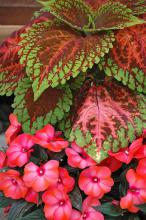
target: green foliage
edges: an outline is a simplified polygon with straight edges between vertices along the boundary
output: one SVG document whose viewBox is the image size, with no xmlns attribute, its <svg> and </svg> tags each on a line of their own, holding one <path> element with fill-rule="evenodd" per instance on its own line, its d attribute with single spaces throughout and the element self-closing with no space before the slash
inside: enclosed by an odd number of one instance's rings
<svg viewBox="0 0 146 220">
<path fill-rule="evenodd" d="M 1 192 L 0 195 L 0 208 L 4 208 L 12 204 L 15 200 L 14 200 L 10 198 L 6 198 Z"/>
</svg>

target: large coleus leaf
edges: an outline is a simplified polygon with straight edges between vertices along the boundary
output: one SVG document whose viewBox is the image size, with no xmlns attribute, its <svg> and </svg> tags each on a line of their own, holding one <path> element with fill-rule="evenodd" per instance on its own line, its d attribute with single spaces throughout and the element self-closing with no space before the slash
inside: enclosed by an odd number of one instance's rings
<svg viewBox="0 0 146 220">
<path fill-rule="evenodd" d="M 139 25 L 120 31 L 119 31 L 115 34 L 116 40 L 114 47 L 111 51 L 109 55 L 101 62 L 99 66 L 104 69 L 106 74 L 110 76 L 114 76 L 117 80 L 122 82 L 124 85 L 128 85 L 129 88 L 133 90 L 138 90 L 136 91 L 146 93 L 146 24 L 142 24 L 144 25 Z"/>
<path fill-rule="evenodd" d="M 54 125 L 55 124 L 63 118 L 65 113 L 69 112 L 70 108 L 72 104 L 72 94 L 70 89 L 67 85 L 63 87 L 53 89 L 51 87 L 46 90 L 35 103 L 34 100 L 34 96 L 31 85 L 32 86 L 31 82 L 28 78 L 24 78 L 18 85 L 18 86 L 15 92 L 15 96 L 14 103 L 12 106 L 14 109 L 14 113 L 18 116 L 18 120 L 22 123 L 24 132 L 34 133 L 37 130 L 50 123 Z"/>
<path fill-rule="evenodd" d="M 24 32 L 25 29 L 23 28 L 22 27 L 19 31 L 15 32 L 2 43 L 0 47 L 0 95 L 4 95 L 6 94 L 8 96 L 12 94 L 16 88 L 18 84 L 18 83 L 24 76 L 25 75 L 24 66 L 19 63 L 18 50 L 20 49 L 20 45 L 19 47 L 18 44 L 20 40 L 20 34 Z"/>
<path fill-rule="evenodd" d="M 109 48 L 112 48 L 112 43 L 114 40 L 114 36 L 112 32 L 103 33 L 103 32 L 97 35 L 87 36 L 83 36 L 82 33 L 78 33 L 72 29 L 61 23 L 56 23 L 58 22 L 50 20 L 48 21 L 39 23 L 34 25 L 29 29 L 28 29 L 26 34 L 21 35 L 22 39 L 23 38 L 20 44 L 22 48 L 20 49 L 19 54 L 21 58 L 20 60 L 21 64 L 26 65 L 26 70 L 27 74 L 33 82 L 32 86 L 34 93 L 34 99 L 37 100 L 42 93 L 50 86 L 55 87 L 59 84 L 65 84 L 67 80 L 69 80 L 71 76 L 75 78 L 80 72 L 86 72 L 87 68 L 92 68 L 94 64 L 99 62 L 101 57 L 103 57 L 105 53 L 109 53 Z"/>
<path fill-rule="evenodd" d="M 121 148 L 127 147 L 129 142 L 133 141 L 137 135 L 141 135 L 143 128 L 146 128 L 146 113 L 145 109 L 146 103 L 146 98 L 142 95 L 138 95 L 127 88 L 115 82 L 108 81 L 101 85 L 98 86 L 94 85 L 88 90 L 88 93 L 84 102 L 81 106 L 77 113 L 77 116 L 74 123 L 70 137 L 71 141 L 76 141 L 79 146 L 83 147 L 88 154 L 95 160 L 99 162 L 108 156 L 108 151 L 111 150 L 114 152 L 116 152 Z"/>
<path fill-rule="evenodd" d="M 46 10 L 49 10 L 49 12 L 66 23 L 70 26 L 80 30 L 80 29 L 84 29 L 89 28 L 93 21 L 92 11 L 91 10 L 88 6 L 89 5 L 85 4 L 83 0 L 73 0 L 75 1 L 69 0 L 36 0 L 44 6 Z"/>
<path fill-rule="evenodd" d="M 95 11 L 104 4 L 110 2 L 115 2 L 113 3 L 117 2 L 121 3 L 125 5 L 133 11 L 133 14 L 142 14 L 146 12 L 146 1 L 144 0 L 85 0 L 86 3 Z"/>
</svg>

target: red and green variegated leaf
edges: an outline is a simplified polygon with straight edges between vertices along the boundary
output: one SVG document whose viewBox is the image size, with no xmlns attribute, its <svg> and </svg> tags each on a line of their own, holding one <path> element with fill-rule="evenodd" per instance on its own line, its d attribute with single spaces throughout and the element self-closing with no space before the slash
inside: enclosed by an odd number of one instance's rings
<svg viewBox="0 0 146 220">
<path fill-rule="evenodd" d="M 53 18 L 51 14 L 47 12 L 48 13 L 41 13 L 41 14 L 37 19 L 33 19 L 29 24 L 23 27 L 19 30 L 11 34 L 11 36 L 6 39 L 0 46 L 0 95 L 6 95 L 8 96 L 12 94 L 15 90 L 17 86 L 19 81 L 26 75 L 25 70 L 25 65 L 19 63 L 19 59 L 18 52 L 20 49 L 19 43 L 21 40 L 21 39 L 20 35 L 26 31 L 32 24 L 36 24 L 39 22 L 47 20 L 48 20 L 49 17 Z"/>
<path fill-rule="evenodd" d="M 116 42 L 114 48 L 112 49 L 110 54 L 101 62 L 99 66 L 104 69 L 106 74 L 110 76 L 114 76 L 117 80 L 122 82 L 124 85 L 128 85 L 129 88 L 133 90 L 138 90 L 136 91 L 146 93 L 146 24 L 142 24 L 144 25 L 140 25 L 126 29 L 122 31 L 118 31 L 116 35 L 115 36 L 116 38 Z"/>
<path fill-rule="evenodd" d="M 72 122 L 70 116 L 70 115 L 71 114 L 67 113 L 62 120 L 58 123 L 57 128 L 62 131 L 66 139 L 67 138 L 68 139 L 70 135 L 72 127 Z"/>
<path fill-rule="evenodd" d="M 137 15 L 141 14 L 146 13 L 146 1 L 144 0 L 115 0 L 121 2 L 123 4 L 127 5 L 127 7 L 129 7 L 133 12 L 133 14 L 137 14 Z"/>
<path fill-rule="evenodd" d="M 88 154 L 95 160 L 99 162 L 104 159 L 108 156 L 108 151 L 111 150 L 116 153 L 120 149 L 128 146 L 128 142 L 132 142 L 137 135 L 141 135 L 142 131 L 146 126 L 146 113 L 145 109 L 146 105 L 146 98 L 142 95 L 138 95 L 127 88 L 115 82 L 108 81 L 102 85 L 97 86 L 93 85 L 88 91 L 88 93 L 84 102 L 78 111 L 76 119 L 74 123 L 70 137 L 71 141 L 76 141 L 79 146 L 83 147 Z"/>
<path fill-rule="evenodd" d="M 127 7 L 127 6 L 122 4 L 118 2 L 109 2 L 105 4 L 104 4 L 96 11 L 95 16 L 95 29 L 98 30 L 118 29 L 124 29 L 122 28 L 133 26 L 137 24 L 141 24 L 145 21 L 134 16 L 132 10 L 128 8 Z"/>
<path fill-rule="evenodd" d="M 24 32 L 26 30 L 23 28 L 22 27 L 19 31 L 15 32 L 3 42 L 0 46 L 0 95 L 6 95 L 8 96 L 12 94 L 17 86 L 19 81 L 25 76 L 24 66 L 19 63 L 18 50 L 20 49 L 20 45 L 19 47 L 18 44 L 20 40 L 20 34 Z"/>
<path fill-rule="evenodd" d="M 146 1 L 144 0 L 85 0 L 85 1 L 92 9 L 92 10 L 96 11 L 104 4 L 110 2 L 115 2 L 113 3 L 117 2 L 121 3 L 125 5 L 133 11 L 133 14 L 142 14 L 146 12 Z"/>
<path fill-rule="evenodd" d="M 14 104 L 11 106 L 15 109 L 14 112 L 18 117 L 18 121 L 22 123 L 24 132 L 28 132 L 33 133 L 37 130 L 50 123 L 54 125 L 63 118 L 65 113 L 69 112 L 70 108 L 72 104 L 72 94 L 70 89 L 67 85 L 63 87 L 53 89 L 53 88 L 49 87 L 40 97 L 35 103 L 34 100 L 34 96 L 31 85 L 31 81 L 27 78 L 24 78 L 18 85 L 18 86 L 15 92 L 15 95 Z"/>
<path fill-rule="evenodd" d="M 87 4 L 85 4 L 83 0 L 72 0 L 74 1 L 68 0 L 36 0 L 44 6 L 46 10 L 47 10 L 59 19 L 60 19 L 70 26 L 80 30 L 83 29 L 85 29 L 91 25 L 92 25 L 93 19 L 92 12 L 90 8 L 89 8 Z"/>
<path fill-rule="evenodd" d="M 27 33 L 20 37 L 24 38 L 23 39 L 20 44 L 22 47 L 19 52 L 20 58 L 21 56 L 20 62 L 26 65 L 26 70 L 27 74 L 33 82 L 32 88 L 33 87 L 35 101 L 49 86 L 55 87 L 59 84 L 65 84 L 67 80 L 69 80 L 71 76 L 75 78 L 80 72 L 86 72 L 87 68 L 92 68 L 94 64 L 99 62 L 101 57 L 103 57 L 105 53 L 109 53 L 109 48 L 112 48 L 112 43 L 114 40 L 114 36 L 112 32 L 103 33 L 99 33 L 98 35 L 87 36 L 85 37 L 73 30 L 59 23 L 50 22 L 42 22 L 34 26 L 27 31 Z"/>
</svg>

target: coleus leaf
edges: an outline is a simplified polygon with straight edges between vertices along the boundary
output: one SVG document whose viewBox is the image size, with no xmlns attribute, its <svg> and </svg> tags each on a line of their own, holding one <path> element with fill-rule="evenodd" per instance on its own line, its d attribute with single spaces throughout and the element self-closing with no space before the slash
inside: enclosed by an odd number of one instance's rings
<svg viewBox="0 0 146 220">
<path fill-rule="evenodd" d="M 103 85 L 98 86 L 94 85 L 88 90 L 88 93 L 84 102 L 79 109 L 77 113 L 77 118 L 75 119 L 70 138 L 71 141 L 76 141 L 79 146 L 83 147 L 88 154 L 95 160 L 99 162 L 104 159 L 108 156 L 108 151 L 111 150 L 114 152 L 116 152 L 121 148 L 127 147 L 128 143 L 134 140 L 136 135 L 141 135 L 142 129 L 146 127 L 146 111 L 145 113 L 146 99 L 144 95 L 138 95 L 125 87 L 115 82 L 106 81 Z"/>
<path fill-rule="evenodd" d="M 42 93 L 50 86 L 55 87 L 59 84 L 65 84 L 67 80 L 69 80 L 71 76 L 75 78 L 80 72 L 86 72 L 87 68 L 92 68 L 94 64 L 99 62 L 101 57 L 102 57 L 109 52 L 109 48 L 112 48 L 112 43 L 114 40 L 114 36 L 112 32 L 102 33 L 95 35 L 85 37 L 63 24 L 55 21 L 50 20 L 45 22 L 41 22 L 32 26 L 27 32 L 27 33 L 20 36 L 23 38 L 20 44 L 22 48 L 20 49 L 19 54 L 21 58 L 20 60 L 21 64 L 26 65 L 26 70 L 27 74 L 33 82 L 32 86 L 34 93 L 34 100 L 37 100 Z"/>
<path fill-rule="evenodd" d="M 122 4 L 118 1 L 114 2 L 115 1 L 101 1 L 101 0 L 96 2 L 79 0 L 72 1 L 68 0 L 54 0 L 50 1 L 46 0 L 37 0 L 40 2 L 54 15 L 72 27 L 86 32 L 94 32 L 98 30 L 119 29 L 143 23 L 144 21 L 134 16 L 133 12 L 131 9 L 127 8 L 127 4 Z M 96 10 L 93 9 L 96 8 Z"/>
<path fill-rule="evenodd" d="M 144 0 L 115 0 L 121 2 L 123 4 L 127 5 L 127 7 L 131 9 L 133 12 L 133 14 L 139 15 L 140 14 L 146 13 L 146 1 Z"/>
<path fill-rule="evenodd" d="M 26 74 L 25 69 L 25 65 L 21 64 L 20 65 L 19 59 L 18 52 L 20 49 L 19 42 L 21 41 L 21 37 L 20 35 L 26 31 L 32 24 L 36 24 L 39 22 L 44 21 L 50 17 L 52 18 L 52 14 L 51 16 L 50 13 L 46 12 L 48 13 L 41 13 L 41 14 L 37 19 L 33 19 L 29 24 L 23 27 L 19 30 L 11 34 L 12 35 L 4 40 L 4 41 L 0 46 L 0 95 L 5 95 L 9 96 L 13 94 L 18 85 L 18 82 L 22 80 Z"/>
<path fill-rule="evenodd" d="M 18 86 L 15 92 L 15 95 L 14 104 L 11 106 L 15 109 L 14 112 L 18 117 L 18 121 L 22 123 L 24 132 L 34 133 L 37 130 L 50 123 L 54 125 L 55 124 L 63 118 L 65 113 L 69 111 L 72 104 L 72 94 L 70 89 L 67 85 L 61 88 L 57 88 L 53 89 L 51 87 L 44 92 L 36 102 L 34 102 L 34 95 L 31 86 L 31 82 L 28 78 L 24 78 L 18 85 Z"/>
<path fill-rule="evenodd" d="M 12 95 L 17 86 L 19 81 L 24 77 L 25 73 L 24 66 L 19 63 L 18 50 L 20 49 L 20 45 L 19 47 L 18 44 L 20 40 L 20 34 L 24 32 L 25 30 L 25 28 L 21 28 L 20 30 L 15 32 L 2 43 L 0 47 L 0 95 L 4 95 L 6 94 L 8 96 Z"/>
<path fill-rule="evenodd" d="M 117 2 L 121 3 L 125 5 L 133 11 L 133 14 L 142 14 L 146 12 L 146 1 L 144 0 L 85 0 L 85 1 L 92 9 L 93 10 L 95 11 L 99 9 L 99 7 L 100 7 L 104 4 L 110 2 L 115 2 L 113 3 Z"/>
<path fill-rule="evenodd" d="M 79 30 L 82 30 L 87 28 L 92 24 L 93 20 L 92 12 L 90 8 L 89 8 L 87 4 L 85 4 L 83 0 L 73 0 L 75 1 L 67 0 L 50 0 L 52 1 L 46 0 L 36 0 L 44 6 L 46 10 L 47 10 L 55 16 L 63 21 L 70 26 L 75 28 Z"/>
<path fill-rule="evenodd" d="M 124 85 L 128 85 L 129 88 L 133 90 L 138 90 L 136 91 L 146 93 L 146 24 L 142 24 L 144 25 L 139 25 L 120 31 L 118 31 L 115 35 L 116 38 L 116 42 L 114 47 L 111 51 L 110 53 L 99 65 L 101 69 L 103 68 L 105 72 L 108 76 L 114 76 L 117 80 L 122 82 Z"/>
<path fill-rule="evenodd" d="M 70 112 L 69 112 L 65 114 L 63 119 L 62 120 L 58 122 L 57 127 L 58 125 L 59 130 L 63 131 L 65 137 L 68 139 L 70 135 L 72 129 L 73 123 L 76 119 L 77 115 L 76 112 L 78 111 L 79 107 L 83 104 L 88 93 L 88 89 L 90 88 L 92 80 L 93 79 L 89 77 L 92 76 L 88 71 L 87 75 L 88 77 L 84 82 L 81 87 L 73 91 L 73 103 L 71 107 Z M 76 80 L 78 78 L 77 76 Z"/>
<path fill-rule="evenodd" d="M 95 29 L 98 30 L 119 29 L 123 29 L 123 28 L 132 26 L 137 24 L 141 24 L 144 23 L 144 20 L 142 20 L 134 16 L 132 10 L 128 8 L 127 7 L 127 6 L 122 4 L 118 2 L 112 2 L 110 1 L 105 4 L 104 4 L 96 11 L 95 16 Z"/>
</svg>

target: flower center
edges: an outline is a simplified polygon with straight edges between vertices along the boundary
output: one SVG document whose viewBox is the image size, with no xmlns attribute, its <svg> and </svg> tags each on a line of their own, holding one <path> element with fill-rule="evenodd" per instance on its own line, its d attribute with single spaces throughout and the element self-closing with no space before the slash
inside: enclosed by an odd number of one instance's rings
<svg viewBox="0 0 146 220">
<path fill-rule="evenodd" d="M 86 219 L 88 217 L 87 213 L 84 213 L 82 217 L 84 218 L 82 219 Z"/>
<path fill-rule="evenodd" d="M 22 151 L 21 149 L 22 153 L 26 153 L 27 151 L 28 150 L 24 147 L 22 147 Z"/>
<path fill-rule="evenodd" d="M 17 185 L 17 181 L 14 179 L 11 180 L 13 185 Z"/>
<path fill-rule="evenodd" d="M 95 177 L 92 178 L 94 179 L 92 179 L 94 183 L 98 183 L 99 182 L 99 178 Z"/>
<path fill-rule="evenodd" d="M 61 178 L 59 178 L 58 181 L 59 184 L 63 183 L 62 182 Z"/>
<path fill-rule="evenodd" d="M 59 203 L 59 206 L 61 206 L 65 205 L 65 201 L 63 200 L 62 199 Z"/>
<path fill-rule="evenodd" d="M 43 176 L 45 172 L 43 168 L 39 168 L 38 171 L 39 176 Z"/>
<path fill-rule="evenodd" d="M 130 190 L 132 193 L 139 193 L 139 189 L 135 188 L 136 187 L 131 187 Z"/>
<path fill-rule="evenodd" d="M 125 154 L 128 156 L 129 155 L 129 151 L 127 150 L 125 150 Z"/>
</svg>

